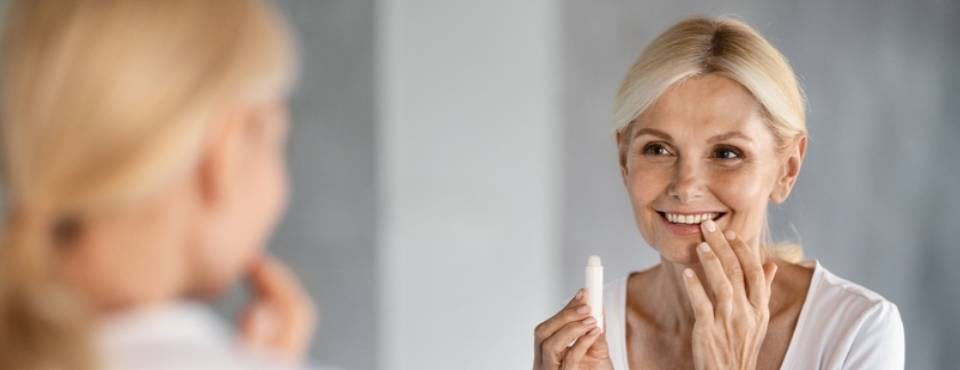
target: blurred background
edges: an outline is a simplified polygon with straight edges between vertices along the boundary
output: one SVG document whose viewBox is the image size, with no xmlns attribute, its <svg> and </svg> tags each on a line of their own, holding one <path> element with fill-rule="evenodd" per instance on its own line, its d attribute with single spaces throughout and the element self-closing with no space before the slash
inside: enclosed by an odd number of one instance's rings
<svg viewBox="0 0 960 370">
<path fill-rule="evenodd" d="M 950 369 L 960 362 L 960 287 L 960 220 L 960 163 L 955 144 L 960 137 L 960 3 L 951 0 L 791 1 L 449 0 L 279 0 L 298 35 L 302 54 L 302 76 L 292 104 L 293 129 L 289 149 L 294 201 L 272 241 L 271 251 L 294 267 L 316 300 L 322 317 L 313 343 L 312 358 L 347 370 L 480 369 L 528 368 L 532 364 L 533 327 L 562 306 L 582 283 L 585 257 L 599 253 L 604 259 L 607 280 L 656 264 L 658 257 L 640 238 L 618 173 L 610 120 L 613 97 L 627 68 L 651 39 L 678 20 L 691 15 L 734 15 L 753 25 L 790 59 L 809 98 L 810 147 L 798 185 L 788 203 L 770 210 L 775 236 L 802 242 L 807 255 L 835 273 L 878 292 L 898 305 L 907 331 L 907 369 Z M 236 310 L 236 296 L 218 304 L 225 316 Z"/>
</svg>

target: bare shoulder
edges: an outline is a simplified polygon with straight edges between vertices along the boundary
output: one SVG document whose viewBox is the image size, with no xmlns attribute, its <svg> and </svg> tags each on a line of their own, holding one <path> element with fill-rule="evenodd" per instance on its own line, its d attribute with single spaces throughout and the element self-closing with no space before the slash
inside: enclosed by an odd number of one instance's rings
<svg viewBox="0 0 960 370">
<path fill-rule="evenodd" d="M 648 289 L 652 277 L 658 270 L 662 268 L 662 264 L 657 264 L 643 270 L 635 271 L 630 273 L 627 278 L 627 293 L 628 297 L 638 296 Z"/>
</svg>

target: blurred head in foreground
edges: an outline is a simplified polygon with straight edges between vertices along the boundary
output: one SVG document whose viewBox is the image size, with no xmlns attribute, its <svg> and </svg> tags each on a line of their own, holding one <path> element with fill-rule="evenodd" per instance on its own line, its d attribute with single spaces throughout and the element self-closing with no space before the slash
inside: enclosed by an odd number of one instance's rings
<svg viewBox="0 0 960 370">
<path fill-rule="evenodd" d="M 287 127 L 286 98 L 295 69 L 292 43 L 280 17 L 255 0 L 171 0 L 155 1 L 115 0 L 17 0 L 8 8 L 3 38 L 0 103 L 5 224 L 0 252 L 0 369 L 86 368 L 94 364 L 89 346 L 89 319 L 100 313 L 186 297 L 213 297 L 235 280 L 258 254 L 285 206 L 286 180 L 283 150 Z"/>
</svg>

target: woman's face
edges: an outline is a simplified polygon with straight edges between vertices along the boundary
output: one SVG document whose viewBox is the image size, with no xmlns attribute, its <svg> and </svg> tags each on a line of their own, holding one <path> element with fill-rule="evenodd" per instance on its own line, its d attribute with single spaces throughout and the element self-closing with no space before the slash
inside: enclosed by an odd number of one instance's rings
<svg viewBox="0 0 960 370">
<path fill-rule="evenodd" d="M 201 277 L 196 289 L 207 294 L 216 294 L 237 279 L 261 253 L 269 237 L 286 206 L 288 184 L 285 155 L 285 146 L 288 128 L 287 102 L 279 101 L 275 103 L 255 107 L 240 120 L 232 145 L 235 149 L 227 149 L 231 169 L 224 171 L 226 188 L 220 204 L 216 206 L 218 217 L 206 233 L 210 237 L 200 250 L 195 269 Z"/>
<path fill-rule="evenodd" d="M 703 240 L 698 223 L 712 218 L 721 230 L 733 230 L 742 238 L 755 243 L 763 226 L 768 200 L 785 200 L 800 164 L 783 160 L 776 148 L 775 139 L 765 122 L 758 102 L 741 84 L 721 76 L 708 74 L 691 78 L 672 87 L 636 120 L 622 131 L 618 131 L 621 171 L 633 208 L 637 224 L 645 240 L 658 251 L 665 260 L 687 264 L 696 263 L 695 246 Z"/>
</svg>

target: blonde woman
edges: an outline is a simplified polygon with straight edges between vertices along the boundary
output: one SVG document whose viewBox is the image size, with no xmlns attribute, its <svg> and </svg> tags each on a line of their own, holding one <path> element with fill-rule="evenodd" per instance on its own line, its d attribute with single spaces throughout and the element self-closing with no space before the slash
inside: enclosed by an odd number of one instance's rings
<svg viewBox="0 0 960 370">
<path fill-rule="evenodd" d="M 6 214 L 0 257 L 0 369 L 266 369 L 294 367 L 305 354 L 314 319 L 310 302 L 296 280 L 282 264 L 264 254 L 262 247 L 286 204 L 285 150 L 287 95 L 294 72 L 294 50 L 282 18 L 257 0 L 14 0 L 8 10 L 2 49 L 2 144 Z M 200 302 L 217 296 L 240 277 L 248 279 L 256 293 L 238 323 L 237 339 Z"/>
<path fill-rule="evenodd" d="M 598 328 L 586 309 L 586 292 L 580 291 L 562 310 L 535 329 L 535 369 L 902 369 L 904 365 L 904 332 L 897 307 L 878 294 L 829 272 L 818 262 L 800 263 L 799 246 L 772 245 L 766 232 L 767 204 L 785 202 L 797 180 L 807 147 L 804 98 L 787 60 L 759 34 L 742 22 L 725 18 L 690 18 L 671 27 L 649 45 L 628 72 L 615 101 L 616 138 L 621 173 L 641 236 L 660 253 L 661 263 L 609 283 L 604 292 L 605 328 Z"/>
</svg>

